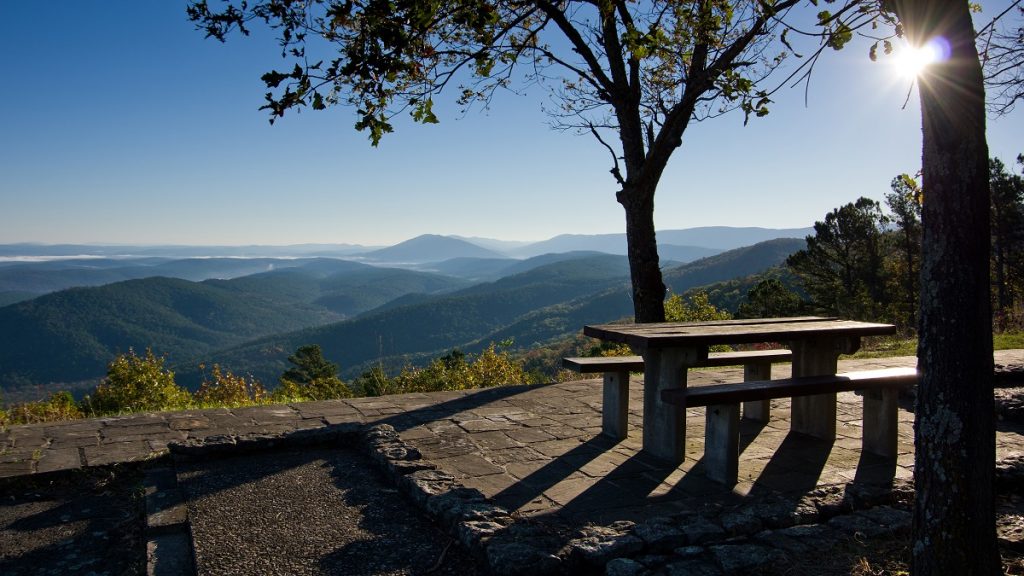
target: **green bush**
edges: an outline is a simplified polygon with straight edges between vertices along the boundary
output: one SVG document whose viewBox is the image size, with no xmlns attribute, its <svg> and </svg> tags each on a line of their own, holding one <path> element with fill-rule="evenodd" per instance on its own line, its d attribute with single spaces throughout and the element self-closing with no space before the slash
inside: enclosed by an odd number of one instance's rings
<svg viewBox="0 0 1024 576">
<path fill-rule="evenodd" d="M 46 400 L 21 403 L 10 406 L 6 411 L 0 409 L 0 425 L 6 426 L 10 425 L 29 424 L 43 422 L 72 420 L 83 418 L 84 414 L 69 392 L 65 391 L 53 392 Z"/>
<path fill-rule="evenodd" d="M 674 294 L 665 300 L 665 310 L 666 320 L 670 322 L 693 322 L 727 320 L 733 318 L 727 310 L 720 310 L 710 303 L 707 291 L 695 291 L 687 300 L 681 294 Z"/>
<path fill-rule="evenodd" d="M 671 295 L 665 302 L 666 320 L 670 322 L 702 322 L 728 320 L 733 317 L 727 310 L 720 310 L 710 303 L 707 292 L 700 290 L 695 292 L 687 299 L 678 294 Z M 714 345 L 709 348 L 710 351 L 717 352 L 729 351 L 733 349 L 727 345 Z"/>
<path fill-rule="evenodd" d="M 322 400 L 352 397 L 352 392 L 338 376 L 338 366 L 326 360 L 319 345 L 306 345 L 298 348 L 287 360 L 293 365 L 282 374 L 272 397 L 275 401 Z"/>
<path fill-rule="evenodd" d="M 389 378 L 382 367 L 378 365 L 366 371 L 353 382 L 353 387 L 360 392 L 364 396 L 370 396 L 372 397 L 405 392 L 400 388 L 398 379 Z"/>
<path fill-rule="evenodd" d="M 492 343 L 483 351 L 474 357 L 468 357 L 457 349 L 433 361 L 424 368 L 406 367 L 395 377 L 389 378 L 379 366 L 362 375 L 354 384 L 367 396 L 414 392 L 430 392 L 446 390 L 459 390 L 506 385 L 531 383 L 522 362 L 512 359 L 506 350 L 498 351 L 498 344 Z"/>
<path fill-rule="evenodd" d="M 180 387 L 174 382 L 174 373 L 164 368 L 165 359 L 156 357 L 151 349 L 147 349 L 145 356 L 139 357 L 131 348 L 128 353 L 120 355 L 109 364 L 106 378 L 98 385 L 93 394 L 83 399 L 83 406 L 90 415 L 101 415 L 145 411 L 175 410 L 191 406 L 192 398 L 188 391 Z"/>
<path fill-rule="evenodd" d="M 205 378 L 205 371 L 203 381 L 199 389 L 194 395 L 195 401 L 204 407 L 232 407 L 252 405 L 264 403 L 267 398 L 266 389 L 254 378 L 235 375 L 229 371 L 222 371 L 218 364 L 214 364 L 212 370 L 212 381 Z"/>
</svg>

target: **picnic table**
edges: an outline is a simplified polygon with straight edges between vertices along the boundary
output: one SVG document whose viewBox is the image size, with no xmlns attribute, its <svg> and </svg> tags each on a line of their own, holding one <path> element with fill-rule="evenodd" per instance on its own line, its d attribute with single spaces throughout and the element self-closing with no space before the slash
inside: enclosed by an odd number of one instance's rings
<svg viewBox="0 0 1024 576">
<path fill-rule="evenodd" d="M 855 353 L 859 348 L 861 337 L 894 334 L 896 329 L 894 325 L 818 317 L 793 317 L 687 323 L 610 324 L 584 326 L 585 335 L 616 343 L 628 344 L 643 357 L 644 382 L 643 405 L 643 451 L 673 463 L 681 463 L 684 457 L 686 406 L 720 404 L 736 406 L 738 400 L 776 398 L 783 394 L 792 394 L 791 430 L 833 441 L 836 435 L 836 392 L 829 390 L 860 389 L 855 380 L 861 380 L 865 389 L 874 383 L 906 385 L 906 378 L 914 375 L 900 373 L 901 380 L 895 381 L 890 373 L 851 379 L 836 377 L 839 355 Z M 695 394 L 687 401 L 686 381 L 688 368 L 706 365 L 711 345 L 781 343 L 789 346 L 792 353 L 792 378 L 783 382 L 748 382 L 726 385 L 715 399 L 702 400 Z M 738 419 L 738 407 L 725 412 L 727 435 L 738 436 L 738 427 L 731 422 Z M 882 434 L 895 440 L 895 423 Z M 722 439 L 734 453 L 735 437 Z M 895 416 L 895 401 L 888 400 L 887 412 Z M 735 472 L 727 469 L 725 480 Z M 722 466 L 735 468 L 735 464 L 726 463 Z"/>
</svg>

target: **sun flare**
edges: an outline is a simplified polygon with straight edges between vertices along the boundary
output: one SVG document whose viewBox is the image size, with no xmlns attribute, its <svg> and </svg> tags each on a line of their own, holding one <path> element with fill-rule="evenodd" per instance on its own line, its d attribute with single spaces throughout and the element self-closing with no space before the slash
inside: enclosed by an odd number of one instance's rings
<svg viewBox="0 0 1024 576">
<path fill-rule="evenodd" d="M 895 71 L 899 76 L 907 78 L 917 78 L 929 65 L 943 60 L 948 57 L 948 45 L 941 39 L 934 39 L 920 46 L 905 45 L 899 48 L 894 55 L 895 57 L 892 62 Z"/>
</svg>

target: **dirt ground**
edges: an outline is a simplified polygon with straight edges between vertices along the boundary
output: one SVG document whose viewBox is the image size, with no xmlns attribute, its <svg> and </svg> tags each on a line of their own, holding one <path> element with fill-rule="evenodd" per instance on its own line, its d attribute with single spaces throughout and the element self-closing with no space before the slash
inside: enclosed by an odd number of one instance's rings
<svg viewBox="0 0 1024 576">
<path fill-rule="evenodd" d="M 473 559 L 384 480 L 367 458 L 350 450 L 315 448 L 268 451 L 245 456 L 230 457 L 177 467 L 179 483 L 188 502 L 189 520 L 194 534 L 197 573 L 205 575 L 320 575 L 381 576 L 432 575 L 471 576 L 484 573 Z"/>
<path fill-rule="evenodd" d="M 198 573 L 205 575 L 250 574 L 334 574 L 375 576 L 438 575 L 474 575 L 482 573 L 476 561 L 387 484 L 366 458 L 351 451 L 315 449 L 270 452 L 220 459 L 184 467 L 180 477 L 189 502 L 189 517 L 194 531 Z M 141 465 L 127 465 L 48 475 L 18 477 L 0 481 L 0 573 L 4 576 L 92 575 L 131 576 L 146 574 L 145 521 Z"/>
</svg>

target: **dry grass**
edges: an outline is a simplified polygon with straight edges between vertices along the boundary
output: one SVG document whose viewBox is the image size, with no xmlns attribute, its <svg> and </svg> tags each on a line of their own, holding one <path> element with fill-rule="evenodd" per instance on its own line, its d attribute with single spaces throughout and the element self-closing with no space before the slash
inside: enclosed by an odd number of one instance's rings
<svg viewBox="0 0 1024 576">
<path fill-rule="evenodd" d="M 767 573 L 771 576 L 908 576 L 910 572 L 910 541 L 909 534 L 888 539 L 878 539 L 864 540 L 850 539 L 838 545 L 825 554 L 794 558 L 786 565 L 777 567 Z M 1005 548 L 1001 550 L 1004 574 L 1008 576 L 1024 576 L 1024 555 L 1019 551 Z"/>
<path fill-rule="evenodd" d="M 909 537 L 898 537 L 890 539 L 875 539 L 863 541 L 851 539 L 841 543 L 825 554 L 810 554 L 793 558 L 785 566 L 779 566 L 767 573 L 771 576 L 896 576 L 908 574 L 909 550 Z"/>
</svg>

